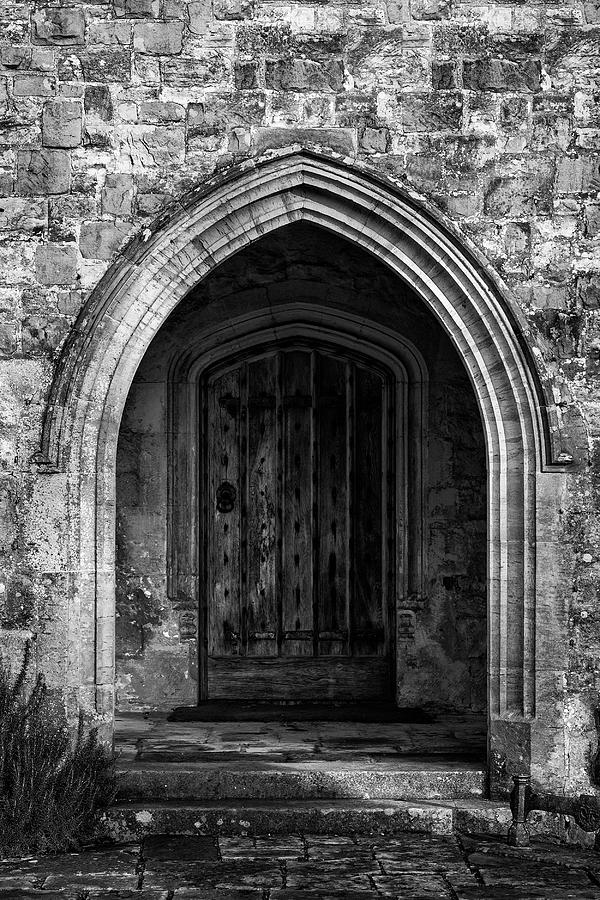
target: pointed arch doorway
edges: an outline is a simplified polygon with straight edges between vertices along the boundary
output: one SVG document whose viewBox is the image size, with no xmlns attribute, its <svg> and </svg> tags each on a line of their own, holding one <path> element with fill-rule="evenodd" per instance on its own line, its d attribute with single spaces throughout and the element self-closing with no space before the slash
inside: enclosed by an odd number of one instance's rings
<svg viewBox="0 0 600 900">
<path fill-rule="evenodd" d="M 190 195 L 168 222 L 160 221 L 126 249 L 93 294 L 59 360 L 46 415 L 39 464 L 49 477 L 69 484 L 69 511 L 64 564 L 73 598 L 67 623 L 69 655 L 67 688 L 112 723 L 115 676 L 114 658 L 115 638 L 115 454 L 122 412 L 136 371 L 148 347 L 171 311 L 208 272 L 265 233 L 301 219 L 337 233 L 376 256 L 411 288 L 444 329 L 464 363 L 478 403 L 486 436 L 488 519 L 487 595 L 489 632 L 487 674 L 490 750 L 496 780 L 517 769 L 543 772 L 548 753 L 562 753 L 564 729 L 554 696 L 542 687 L 565 669 L 555 652 L 560 629 L 554 596 L 563 576 L 557 524 L 565 475 L 560 459 L 561 440 L 553 405 L 520 332 L 518 311 L 475 252 L 421 202 L 383 178 L 311 152 L 292 152 L 253 162 Z M 39 508 L 51 529 L 55 514 L 52 502 Z M 544 495 L 543 516 L 535 498 Z"/>
</svg>

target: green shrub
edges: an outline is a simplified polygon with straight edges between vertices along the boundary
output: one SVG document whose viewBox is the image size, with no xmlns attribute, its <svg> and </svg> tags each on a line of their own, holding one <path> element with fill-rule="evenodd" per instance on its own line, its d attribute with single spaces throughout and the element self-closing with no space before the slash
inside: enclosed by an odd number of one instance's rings
<svg viewBox="0 0 600 900">
<path fill-rule="evenodd" d="M 86 734 L 81 714 L 75 739 L 53 710 L 43 676 L 38 674 L 32 688 L 27 685 L 32 646 L 28 641 L 21 667 L 15 678 L 0 657 L 0 855 L 5 857 L 33 852 L 56 852 L 76 849 L 93 839 L 97 827 L 98 813 L 113 801 L 115 794 L 114 756 L 98 740 L 96 728 Z"/>
</svg>

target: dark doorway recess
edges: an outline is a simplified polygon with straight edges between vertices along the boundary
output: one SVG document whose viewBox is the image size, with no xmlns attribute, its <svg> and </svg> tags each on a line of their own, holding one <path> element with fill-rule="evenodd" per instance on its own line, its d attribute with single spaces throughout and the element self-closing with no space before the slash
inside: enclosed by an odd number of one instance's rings
<svg viewBox="0 0 600 900">
<path fill-rule="evenodd" d="M 294 342 L 259 351 L 231 365 L 231 361 L 201 376 L 201 492 L 203 497 L 201 619 L 208 641 L 201 644 L 201 666 L 205 667 L 206 697 L 312 701 L 378 699 L 392 697 L 393 598 L 396 572 L 394 545 L 396 425 L 394 376 L 372 360 L 354 357 L 320 343 Z"/>
<path fill-rule="evenodd" d="M 317 226 L 298 222 L 266 236 L 222 264 L 179 304 L 152 342 L 133 382 L 122 421 L 117 460 L 117 702 L 121 710 L 166 710 L 213 701 L 329 703 L 332 717 L 349 702 L 392 703 L 401 710 L 432 709 L 481 714 L 486 706 L 486 450 L 478 405 L 465 368 L 447 334 L 420 299 L 376 257 Z"/>
</svg>

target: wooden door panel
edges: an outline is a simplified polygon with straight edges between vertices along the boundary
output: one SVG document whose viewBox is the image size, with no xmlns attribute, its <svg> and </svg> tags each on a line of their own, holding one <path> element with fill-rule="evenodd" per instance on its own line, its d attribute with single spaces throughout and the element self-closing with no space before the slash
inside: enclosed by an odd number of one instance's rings
<svg viewBox="0 0 600 900">
<path fill-rule="evenodd" d="M 391 694 L 390 664 L 387 657 L 307 657 L 278 657 L 252 658 L 239 656 L 232 658 L 209 658 L 208 673 L 209 696 L 213 699 L 284 700 L 335 701 L 386 700 Z"/>
<path fill-rule="evenodd" d="M 290 656 L 312 656 L 314 651 L 313 608 L 313 568 L 312 564 L 313 522 L 313 461 L 312 360 L 310 352 L 292 351 L 283 355 L 282 385 L 284 446 L 283 471 L 282 598 L 282 654 Z"/>
<path fill-rule="evenodd" d="M 247 401 L 248 435 L 246 525 L 245 543 L 247 550 L 246 579 L 247 613 L 244 631 L 246 654 L 252 656 L 276 656 L 278 652 L 277 547 L 277 443 L 276 410 L 276 359 L 272 357 L 247 364 Z"/>
<path fill-rule="evenodd" d="M 205 433 L 203 457 L 205 497 L 204 546 L 206 649 L 201 662 L 209 697 L 253 697 L 259 699 L 367 699 L 390 695 L 390 605 L 393 595 L 394 513 L 395 481 L 390 474 L 395 447 L 390 424 L 393 413 L 391 377 L 381 369 L 320 348 L 295 347 L 275 350 L 240 362 L 234 369 L 208 377 L 203 383 Z M 219 509 L 218 494 L 226 482 L 236 493 L 227 510 Z"/>
<path fill-rule="evenodd" d="M 349 377 L 348 365 L 344 361 L 329 357 L 321 357 L 319 361 L 318 384 L 318 424 L 319 469 L 318 482 L 319 512 L 319 538 L 318 571 L 319 583 L 317 611 L 319 634 L 318 655 L 347 655 L 349 650 L 348 566 L 348 464 L 349 450 L 347 381 Z"/>
<path fill-rule="evenodd" d="M 240 551 L 239 487 L 240 473 L 240 372 L 234 371 L 214 380 L 209 391 L 208 416 L 211 426 L 208 433 L 208 485 L 209 501 L 207 505 L 208 529 L 208 564 L 210 575 L 209 589 L 208 650 L 210 655 L 235 654 L 240 653 L 241 629 Z M 219 512 L 214 499 L 220 486 L 225 483 L 231 484 L 238 495 L 233 511 L 229 513 Z"/>
</svg>

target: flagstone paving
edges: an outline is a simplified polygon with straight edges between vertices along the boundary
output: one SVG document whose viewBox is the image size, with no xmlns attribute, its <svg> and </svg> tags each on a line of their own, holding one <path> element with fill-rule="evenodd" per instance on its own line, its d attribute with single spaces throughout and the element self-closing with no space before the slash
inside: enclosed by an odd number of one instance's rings
<svg viewBox="0 0 600 900">
<path fill-rule="evenodd" d="M 138 844 L 91 849 L 80 853 L 0 861 L 0 898 L 52 900 L 247 900 L 367 900 L 379 897 L 420 900 L 582 900 L 600 897 L 600 852 L 577 849 L 538 840 L 527 850 L 510 849 L 502 840 L 475 836 L 437 837 L 426 835 L 357 835 L 353 837 L 314 835 L 287 835 L 280 838 L 215 836 L 150 836 Z"/>
</svg>

